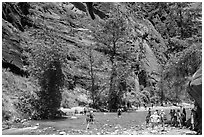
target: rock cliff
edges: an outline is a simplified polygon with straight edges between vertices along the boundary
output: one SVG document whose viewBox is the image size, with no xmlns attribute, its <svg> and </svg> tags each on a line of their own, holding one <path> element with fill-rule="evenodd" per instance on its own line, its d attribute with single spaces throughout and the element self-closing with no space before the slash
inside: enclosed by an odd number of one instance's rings
<svg viewBox="0 0 204 137">
<path fill-rule="evenodd" d="M 2 56 L 3 68 L 8 68 L 15 74 L 23 76 L 28 76 L 29 74 L 25 68 L 29 65 L 27 60 L 29 60 L 25 53 L 30 51 L 30 46 L 35 46 L 35 39 L 32 35 L 44 29 L 54 32 L 54 36 L 60 43 L 66 43 L 70 53 L 67 57 L 70 66 L 69 70 L 64 70 L 67 77 L 70 81 L 67 82 L 71 89 L 78 84 L 83 85 L 85 79 L 90 79 L 86 71 L 75 64 L 76 60 L 83 60 L 83 58 L 78 51 L 87 46 L 90 46 L 94 41 L 88 26 L 89 24 L 95 25 L 93 21 L 100 21 L 109 16 L 112 7 L 120 5 L 122 9 L 126 10 L 125 4 L 119 3 L 92 3 L 92 9 L 89 7 L 91 3 L 72 2 L 53 2 L 55 3 L 38 2 L 26 3 L 28 2 L 13 3 L 7 2 L 2 4 L 3 8 L 2 25 L 2 48 L 3 52 Z M 131 28 L 130 36 L 132 35 L 131 41 L 134 48 L 135 52 L 140 51 L 142 56 L 141 62 L 142 70 L 138 76 L 133 77 L 136 89 L 136 90 L 140 90 L 139 85 L 148 86 L 148 82 L 157 83 L 160 79 L 160 72 L 161 68 L 160 65 L 165 59 L 163 52 L 165 52 L 166 48 L 165 42 L 161 36 L 156 30 L 150 21 L 140 18 L 135 18 L 131 15 L 128 19 L 128 23 Z M 96 72 L 98 77 L 108 77 L 108 73 L 100 71 Z M 107 62 L 104 53 L 96 50 L 94 52 Z M 105 63 L 100 67 L 110 69 L 110 65 Z M 138 55 L 137 59 L 139 59 Z"/>
</svg>

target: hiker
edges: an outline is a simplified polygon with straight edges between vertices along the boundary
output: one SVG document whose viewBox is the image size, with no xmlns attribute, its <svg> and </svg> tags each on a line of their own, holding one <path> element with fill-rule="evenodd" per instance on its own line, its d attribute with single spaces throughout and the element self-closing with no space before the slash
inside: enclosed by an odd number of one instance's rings
<svg viewBox="0 0 204 137">
<path fill-rule="evenodd" d="M 177 127 L 178 125 L 181 129 L 182 126 L 181 124 L 182 122 L 182 118 L 180 110 L 178 108 L 177 113 Z"/>
<path fill-rule="evenodd" d="M 151 108 L 149 108 L 146 118 L 146 126 L 148 126 L 150 121 L 151 113 Z"/>
<path fill-rule="evenodd" d="M 159 111 L 157 109 L 156 111 L 157 115 L 159 115 Z"/>
<path fill-rule="evenodd" d="M 145 111 L 147 109 L 147 105 L 145 103 L 144 105 Z"/>
<path fill-rule="evenodd" d="M 94 116 L 93 111 L 88 111 L 87 115 L 86 120 L 87 125 L 86 130 L 89 129 L 89 124 L 92 123 L 93 125 L 94 120 Z"/>
<path fill-rule="evenodd" d="M 185 108 L 183 108 L 182 113 L 182 126 L 186 126 L 186 112 Z"/>
<path fill-rule="evenodd" d="M 174 113 L 173 115 L 173 109 L 170 109 L 170 114 L 169 112 L 170 116 L 171 125 L 173 125 L 173 117 Z"/>
<path fill-rule="evenodd" d="M 117 112 L 118 118 L 121 117 L 122 113 L 122 109 L 120 108 L 118 108 Z"/>
<path fill-rule="evenodd" d="M 149 108 L 148 111 L 148 113 L 152 114 L 151 113 L 151 108 Z"/>
<path fill-rule="evenodd" d="M 85 107 L 84 107 L 84 114 L 85 116 L 87 112 L 87 108 Z"/>
<path fill-rule="evenodd" d="M 191 130 L 194 130 L 195 126 L 195 111 L 192 107 L 190 116 L 191 122 Z"/>
<path fill-rule="evenodd" d="M 177 114 L 175 109 L 173 109 L 173 121 L 172 126 L 177 126 Z"/>
<path fill-rule="evenodd" d="M 90 120 L 93 124 L 94 120 L 94 116 L 93 111 L 90 111 Z"/>
<path fill-rule="evenodd" d="M 184 107 L 180 106 L 180 110 L 181 114 L 183 110 L 183 108 Z"/>
<path fill-rule="evenodd" d="M 77 114 L 78 114 L 78 110 L 76 108 L 74 113 Z"/>
<path fill-rule="evenodd" d="M 166 119 L 166 116 L 164 110 L 162 108 L 160 115 L 160 116 L 162 127 L 164 127 L 164 123 Z"/>
<path fill-rule="evenodd" d="M 153 114 L 153 115 L 150 116 L 151 123 L 152 125 L 152 129 L 154 129 L 154 127 L 158 126 L 158 124 L 160 121 L 160 117 L 157 113 L 156 110 Z"/>
<path fill-rule="evenodd" d="M 183 127 L 184 123 L 184 118 L 183 109 L 184 109 L 181 105 L 180 108 L 180 117 L 181 127 Z"/>
<path fill-rule="evenodd" d="M 137 103 L 136 105 L 136 110 L 140 109 L 139 108 L 139 105 Z"/>
<path fill-rule="evenodd" d="M 88 111 L 86 119 L 87 123 L 90 123 L 88 122 L 93 123 L 94 119 L 94 116 L 93 111 Z"/>
</svg>

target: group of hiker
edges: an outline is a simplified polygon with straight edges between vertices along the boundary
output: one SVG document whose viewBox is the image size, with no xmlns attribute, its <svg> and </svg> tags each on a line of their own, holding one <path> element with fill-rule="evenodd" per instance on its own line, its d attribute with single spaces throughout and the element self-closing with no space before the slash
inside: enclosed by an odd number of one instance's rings
<svg viewBox="0 0 204 137">
<path fill-rule="evenodd" d="M 180 109 L 174 110 L 176 109 L 171 109 L 169 115 L 170 113 L 171 120 L 170 118 L 171 123 L 171 127 L 172 126 L 183 128 L 182 127 L 186 126 L 186 112 L 185 107 L 184 109 L 181 105 Z"/>
<path fill-rule="evenodd" d="M 149 108 L 146 118 L 146 124 L 147 126 L 151 125 L 152 127 L 152 129 L 160 124 L 161 124 L 163 128 L 165 123 L 171 124 L 170 125 L 170 126 L 182 128 L 187 126 L 186 111 L 186 109 L 181 106 L 180 105 L 180 109 L 170 109 L 170 114 L 169 112 L 170 118 L 170 122 L 167 122 L 167 116 L 164 111 L 165 110 L 161 110 L 159 113 L 159 110 L 154 110 L 156 111 L 152 113 L 151 110 L 151 108 Z M 194 131 L 195 125 L 196 112 L 194 108 L 191 109 L 190 120 L 190 129 Z"/>
<path fill-rule="evenodd" d="M 164 123 L 166 119 L 166 115 L 163 109 L 159 112 L 159 110 L 157 110 L 151 114 L 151 108 L 149 108 L 148 113 L 146 117 L 146 126 L 149 126 L 151 124 L 153 130 L 154 128 L 154 127 L 158 126 L 159 124 L 163 125 L 161 126 L 164 127 Z"/>
<path fill-rule="evenodd" d="M 93 124 L 94 118 L 94 114 L 92 110 L 88 110 L 87 108 L 84 108 L 84 115 L 86 115 L 86 121 L 87 123 L 91 123 L 92 122 Z M 117 110 L 117 114 L 118 118 L 120 118 L 122 114 L 122 108 L 118 108 Z"/>
<path fill-rule="evenodd" d="M 93 110 L 87 109 L 89 108 L 84 108 L 84 110 L 83 114 L 86 115 L 86 122 L 88 123 L 89 122 L 93 122 L 94 118 L 94 115 Z"/>
<path fill-rule="evenodd" d="M 181 108 L 177 110 L 177 111 L 173 109 L 170 110 L 171 121 L 171 125 L 173 126 L 182 128 L 183 127 L 188 127 L 192 130 L 194 130 L 195 126 L 196 122 L 195 124 L 195 121 L 197 117 L 196 108 L 191 108 L 190 119 L 190 121 L 188 125 L 187 126 L 186 112 L 185 108 L 181 107 L 179 107 Z"/>
<path fill-rule="evenodd" d="M 153 129 L 158 126 L 161 125 L 164 129 L 165 127 L 165 123 L 167 123 L 171 126 L 176 127 L 182 128 L 187 126 L 186 111 L 186 109 L 184 107 L 180 106 L 180 109 L 170 109 L 169 116 L 170 114 L 170 118 L 168 123 L 167 121 L 167 116 L 162 108 L 159 112 L 159 110 L 156 110 L 153 112 L 152 113 L 151 108 L 149 108 L 147 113 L 146 120 L 146 127 L 151 126 L 152 128 Z M 85 116 L 86 114 L 86 122 L 89 123 L 93 123 L 94 119 L 94 116 L 93 111 L 89 110 L 85 108 L 84 111 Z M 194 108 L 191 109 L 190 120 L 190 129 L 194 130 L 195 126 L 195 124 L 196 112 Z M 118 118 L 120 118 L 122 114 L 122 108 L 118 108 L 120 109 L 117 109 L 117 114 Z"/>
</svg>

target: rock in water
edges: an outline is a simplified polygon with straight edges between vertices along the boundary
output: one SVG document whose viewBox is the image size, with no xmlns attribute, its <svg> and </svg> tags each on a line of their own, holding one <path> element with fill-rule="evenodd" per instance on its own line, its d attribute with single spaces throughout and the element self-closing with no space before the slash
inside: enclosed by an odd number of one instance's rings
<svg viewBox="0 0 204 137">
<path fill-rule="evenodd" d="M 152 133 L 154 133 L 152 134 L 159 132 L 157 130 L 153 130 L 149 132 Z"/>
<path fill-rule="evenodd" d="M 66 132 L 62 131 L 58 133 L 61 135 L 66 135 Z"/>
<path fill-rule="evenodd" d="M 184 134 L 188 135 L 196 135 L 196 132 L 194 131 L 189 131 Z"/>
<path fill-rule="evenodd" d="M 27 121 L 27 119 L 23 119 L 22 121 L 21 119 L 21 123 L 23 123 Z"/>
<path fill-rule="evenodd" d="M 72 115 L 71 119 L 77 119 L 77 117 L 73 116 Z"/>
</svg>

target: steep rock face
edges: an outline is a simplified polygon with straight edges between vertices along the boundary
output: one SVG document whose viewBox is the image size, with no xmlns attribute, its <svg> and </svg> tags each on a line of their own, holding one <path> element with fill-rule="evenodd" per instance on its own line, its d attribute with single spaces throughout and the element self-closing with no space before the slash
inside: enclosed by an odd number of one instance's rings
<svg viewBox="0 0 204 137">
<path fill-rule="evenodd" d="M 143 59 L 145 69 L 155 81 L 156 82 L 158 82 L 160 79 L 159 75 L 160 67 L 160 66 L 154 53 L 150 47 L 146 42 L 145 40 L 143 44 L 145 51 L 145 59 Z"/>
<path fill-rule="evenodd" d="M 28 73 L 23 69 L 25 64 L 26 64 L 24 60 L 25 58 L 25 56 L 23 54 L 23 49 L 21 45 L 20 46 L 20 41 L 22 41 L 21 35 L 20 37 L 21 32 L 17 29 L 10 23 L 7 21 L 3 19 L 2 20 L 2 67 L 4 68 L 8 68 L 14 73 L 23 76 L 28 76 Z"/>
<path fill-rule="evenodd" d="M 20 40 L 21 40 L 20 36 L 20 32 L 10 23 L 9 22 L 2 19 L 2 51 L 3 51 L 2 54 L 3 63 L 7 63 L 6 62 L 13 64 L 19 68 L 21 68 L 23 67 L 23 63 L 21 59 L 22 58 L 21 53 L 22 55 L 22 50 L 23 50 L 20 45 Z"/>
<path fill-rule="evenodd" d="M 193 99 L 194 97 L 195 103 L 196 107 L 197 105 L 197 111 L 196 109 L 197 114 L 198 118 L 197 116 L 196 123 L 196 130 L 200 131 L 198 130 L 202 131 L 202 67 L 200 67 L 192 77 L 192 79 L 189 83 L 189 86 L 190 90 L 188 90 L 188 92 L 192 97 Z"/>
<path fill-rule="evenodd" d="M 46 27 L 54 31 L 58 34 L 59 39 L 65 40 L 71 45 L 75 46 L 79 46 L 90 43 L 87 43 L 88 39 L 84 38 L 87 30 L 84 27 L 79 21 L 77 16 L 87 16 L 87 10 L 86 3 L 76 2 L 72 2 L 70 3 L 4 3 L 3 18 L 10 21 L 12 28 L 16 28 L 20 30 L 18 33 L 7 34 L 8 31 L 8 25 L 3 20 L 3 42 L 3 49 L 8 49 L 8 45 L 15 45 L 19 50 L 15 50 L 15 54 L 11 53 L 8 53 L 9 51 L 3 52 L 3 57 L 5 62 L 12 64 L 21 69 L 23 68 L 22 47 L 19 45 L 21 37 L 19 37 L 19 33 L 23 33 L 21 31 L 25 31 L 25 27 L 26 25 L 30 27 L 33 26 L 36 28 L 42 28 Z M 147 38 L 143 40 L 143 47 L 145 51 L 145 58 L 143 59 L 144 65 L 145 70 L 157 81 L 159 80 L 158 76 L 160 59 L 164 56 L 162 55 L 157 55 L 158 53 L 162 54 L 165 49 L 165 44 L 160 34 L 159 34 L 148 20 L 131 19 L 133 24 L 133 27 L 136 26 L 137 30 L 134 31 L 139 31 L 143 34 L 147 34 Z M 104 3 L 93 3 L 93 8 L 94 14 L 98 16 L 102 19 L 107 16 L 105 12 L 108 12 L 106 8 L 103 7 L 108 5 Z M 10 15 L 18 17 L 14 20 L 9 19 Z M 141 42 L 136 42 L 136 47 Z M 8 36 L 13 36 L 10 38 L 6 37 L 6 33 Z M 26 22 L 28 23 L 23 23 L 23 17 Z M 14 47 L 10 46 L 11 51 Z M 26 5 L 27 4 L 27 8 L 22 5 Z M 135 37 L 139 36 L 135 33 Z M 9 26 L 9 32 L 11 30 Z M 28 40 L 30 38 L 26 36 Z M 76 34 L 78 33 L 78 35 L 73 35 Z M 16 11 L 13 10 L 16 9 Z M 81 30 L 78 29 L 81 28 Z"/>
<path fill-rule="evenodd" d="M 25 26 L 27 26 L 31 27 L 33 25 L 32 20 L 27 17 L 27 16 L 29 13 L 30 4 L 26 2 L 15 3 L 11 2 L 6 2 L 8 3 L 3 3 L 2 6 L 2 16 L 4 20 L 6 20 L 12 24 L 21 31 L 24 31 L 25 30 Z"/>
<path fill-rule="evenodd" d="M 68 6 L 57 3 L 28 3 L 24 2 L 16 3 L 7 2 L 2 4 L 3 9 L 2 12 L 2 50 L 3 50 L 2 54 L 2 58 L 3 68 L 9 68 L 13 72 L 23 76 L 27 74 L 23 69 L 26 64 L 25 59 L 26 58 L 23 54 L 23 46 L 27 45 L 30 40 L 29 32 L 28 29 L 30 28 L 33 30 L 35 30 L 46 27 L 55 31 L 60 35 L 56 35 L 61 39 L 65 40 L 72 45 L 76 45 L 76 43 L 80 43 L 76 37 L 70 37 L 72 29 L 76 27 L 76 23 L 72 22 L 72 18 L 74 18 L 77 11 L 73 12 L 69 12 L 70 8 L 70 5 L 73 7 L 70 3 Z M 69 14 L 63 14 L 67 12 Z"/>
<path fill-rule="evenodd" d="M 15 73 L 23 76 L 24 75 L 28 75 L 23 69 L 24 62 L 24 58 L 22 54 L 23 50 L 23 49 L 20 44 L 20 41 L 22 41 L 20 34 L 24 31 L 26 27 L 30 27 L 34 26 L 32 20 L 28 17 L 30 5 L 29 4 L 25 2 L 19 3 L 13 3 L 9 2 L 11 3 L 2 3 L 2 51 L 3 49 L 2 56 L 2 66 L 5 68 L 10 68 L 11 71 Z"/>
<path fill-rule="evenodd" d="M 47 29 L 54 32 L 57 39 L 62 42 L 67 44 L 70 53 L 67 58 L 68 58 L 70 65 L 70 69 L 64 71 L 71 75 L 69 79 L 74 79 L 74 83 L 82 83 L 82 79 L 89 79 L 84 70 L 76 66 L 75 65 L 75 61 L 81 59 L 80 55 L 76 53 L 77 50 L 93 43 L 90 32 L 90 30 L 86 28 L 87 24 L 93 23 L 91 19 L 87 14 L 86 8 L 86 4 L 78 2 L 76 3 L 34 3 L 5 3 L 4 13 L 2 21 L 3 37 L 3 43 L 2 47 L 3 51 L 3 62 L 8 63 L 15 66 L 19 69 L 23 69 L 25 64 L 23 58 L 24 58 L 23 54 L 24 47 L 35 46 L 35 44 L 30 44 L 35 41 L 32 34 L 43 29 Z M 160 60 L 163 58 L 162 52 L 165 51 L 165 44 L 160 34 L 159 34 L 148 20 L 130 18 L 130 23 L 133 29 L 132 33 L 133 37 L 138 39 L 132 43 L 135 47 L 135 51 L 142 47 L 144 57 L 142 60 L 145 71 L 149 74 L 147 79 L 152 79 L 156 82 L 159 81 Z M 98 18 L 103 19 L 108 16 L 108 12 L 107 7 L 111 7 L 112 5 L 108 3 L 93 3 L 94 15 Z M 140 82 L 140 78 L 137 76 L 133 77 L 133 81 L 135 84 L 135 90 L 139 93 Z M 24 8 L 23 4 L 29 4 L 28 8 Z M 97 75 L 103 75 L 103 78 L 106 74 L 101 72 Z M 14 11 L 15 8 L 18 11 Z"/>
<path fill-rule="evenodd" d="M 95 15 L 99 16 L 102 20 L 103 19 L 106 17 L 108 17 L 108 15 L 106 15 L 106 13 L 98 8 L 98 4 L 96 3 L 93 4 L 93 2 L 84 2 L 86 3 L 78 2 L 71 2 L 75 7 L 84 12 L 87 12 L 87 10 L 92 19 L 95 19 L 96 18 Z M 101 5 L 100 3 L 99 5 Z"/>
<path fill-rule="evenodd" d="M 131 35 L 132 35 L 138 39 L 134 42 L 134 43 L 136 50 L 140 51 L 142 55 L 141 60 L 144 63 L 142 64 L 147 74 L 148 78 L 147 80 L 152 82 L 155 83 L 159 81 L 160 81 L 161 74 L 160 73 L 162 68 L 161 68 L 160 64 L 164 63 L 166 60 L 164 53 L 167 49 L 164 40 L 161 36 L 156 30 L 153 26 L 150 21 L 143 19 L 138 19 L 130 18 L 130 21 L 133 29 Z M 140 59 L 140 57 L 137 58 Z"/>
</svg>

